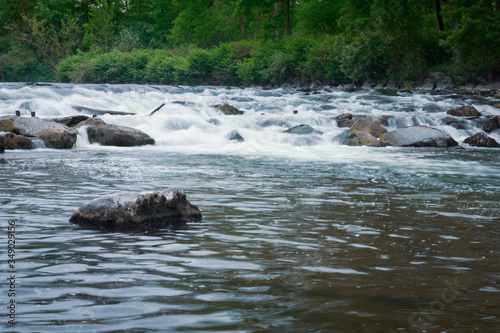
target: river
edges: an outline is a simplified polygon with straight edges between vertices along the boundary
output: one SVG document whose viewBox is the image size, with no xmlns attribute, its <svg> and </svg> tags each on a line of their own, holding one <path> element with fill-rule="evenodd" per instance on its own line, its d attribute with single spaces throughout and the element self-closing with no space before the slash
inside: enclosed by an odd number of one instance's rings
<svg viewBox="0 0 500 333">
<path fill-rule="evenodd" d="M 292 89 L 142 86 L 136 85 L 72 85 L 30 86 L 20 83 L 1 83 L 0 88 L 0 116 L 19 110 L 26 117 L 31 110 L 44 119 L 78 114 L 74 106 L 138 113 L 134 115 L 105 115 L 100 117 L 108 123 L 130 126 L 146 132 L 156 140 L 155 146 L 126 148 L 91 145 L 81 129 L 75 147 L 69 150 L 40 149 L 7 151 L 0 156 L 9 162 L 0 166 L 1 276 L 2 332 L 386 332 L 497 332 L 500 327 L 500 150 L 471 147 L 460 142 L 480 130 L 473 120 L 464 120 L 463 130 L 443 124 L 447 109 L 472 104 L 484 115 L 500 115 L 495 98 L 450 94 L 362 91 L 347 93 L 333 88 L 309 92 Z M 185 228 L 154 230 L 147 232 L 105 232 L 79 229 L 68 221 L 77 207 L 102 195 L 122 191 L 154 191 L 173 186 L 184 188 L 189 201 L 200 208 L 204 221 L 189 223 Z M 389 129 L 416 124 L 430 126 L 446 131 L 466 149 L 443 148 L 351 147 L 340 144 L 337 138 L 345 129 L 338 128 L 334 117 L 346 112 L 374 119 L 390 115 Z M 15 223 L 15 266 L 8 268 L 8 221 Z M 302 135 L 283 133 L 287 128 L 306 123 L 322 133 Z M 246 113 L 235 116 L 222 115 L 212 106 L 228 102 Z M 8 325 L 9 304 L 14 299 L 16 326 Z M 15 274 L 15 296 L 9 296 L 8 278 Z M 234 129 L 245 141 L 229 140 Z M 151 116 L 146 115 L 164 102 L 166 106 Z M 487 134 L 500 142 L 500 132 Z"/>
</svg>

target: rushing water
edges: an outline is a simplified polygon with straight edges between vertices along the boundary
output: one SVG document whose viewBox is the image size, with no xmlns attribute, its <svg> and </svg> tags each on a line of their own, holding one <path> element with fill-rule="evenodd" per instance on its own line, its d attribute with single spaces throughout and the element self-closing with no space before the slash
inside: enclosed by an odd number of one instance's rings
<svg viewBox="0 0 500 333">
<path fill-rule="evenodd" d="M 500 115 L 493 99 L 472 96 L 369 92 L 345 93 L 334 89 L 308 93 L 290 89 L 279 90 L 131 86 L 55 85 L 48 87 L 32 87 L 21 84 L 0 84 L 0 116 L 19 110 L 25 115 L 32 111 L 45 118 L 78 114 L 72 105 L 138 113 L 135 115 L 102 117 L 106 122 L 135 127 L 153 136 L 157 145 L 134 148 L 103 147 L 89 144 L 82 129 L 75 148 L 68 150 L 7 151 L 3 156 L 9 163 L 0 165 L 1 276 L 2 332 L 488 332 L 497 332 L 500 326 L 500 150 L 468 147 L 460 149 L 346 147 L 338 143 L 336 137 L 345 130 L 337 127 L 335 116 L 347 112 L 375 119 L 383 115 L 391 116 L 388 129 L 415 124 L 431 126 L 448 132 L 458 142 L 479 131 L 473 120 L 465 120 L 464 130 L 442 125 L 448 108 L 472 104 L 486 116 Z M 160 190 L 172 186 L 183 187 L 191 203 L 198 205 L 203 214 L 203 222 L 189 224 L 181 230 L 158 230 L 145 233 L 112 233 L 82 230 L 69 223 L 69 217 L 79 206 L 99 196 L 120 191 Z M 16 223 L 16 296 L 8 297 L 7 221 Z M 286 128 L 307 123 L 324 134 L 298 135 L 283 133 Z M 246 112 L 241 116 L 220 115 L 212 106 L 227 102 Z M 10 299 L 16 302 L 16 326 L 7 326 Z M 232 130 L 237 130 L 245 142 L 228 140 Z M 149 118 L 145 115 L 164 102 L 166 106 Z M 488 134 L 500 141 L 499 133 Z"/>
</svg>

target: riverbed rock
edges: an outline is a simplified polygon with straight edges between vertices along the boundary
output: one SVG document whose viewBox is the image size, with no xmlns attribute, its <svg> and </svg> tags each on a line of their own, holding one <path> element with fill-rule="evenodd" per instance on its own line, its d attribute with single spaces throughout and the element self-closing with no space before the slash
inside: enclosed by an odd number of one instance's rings
<svg viewBox="0 0 500 333">
<path fill-rule="evenodd" d="M 239 110 L 233 106 L 232 106 L 228 104 L 224 104 L 216 107 L 218 111 L 219 110 L 222 111 L 224 114 L 229 115 L 240 115 L 244 113 L 244 112 Z"/>
<path fill-rule="evenodd" d="M 447 91 L 456 89 L 457 87 L 452 76 L 446 76 L 437 82 L 435 90 L 440 91 Z"/>
<path fill-rule="evenodd" d="M 474 106 L 464 106 L 453 109 L 447 110 L 447 112 L 446 113 L 454 116 L 463 117 L 478 117 L 481 115 Z"/>
<path fill-rule="evenodd" d="M 389 116 L 382 116 L 380 117 L 374 122 L 378 124 L 378 125 L 389 126 L 389 119 L 391 119 L 391 117 Z"/>
<path fill-rule="evenodd" d="M 442 122 L 446 125 L 451 126 L 457 129 L 466 129 L 467 127 L 467 125 L 465 121 L 452 117 L 446 117 L 442 119 Z"/>
<path fill-rule="evenodd" d="M 14 134 L 15 133 L 8 133 L 0 135 L 2 138 L 4 142 L 4 149 L 7 150 L 22 149 L 24 150 L 33 149 L 32 143 L 30 139 L 26 137 Z"/>
<path fill-rule="evenodd" d="M 436 85 L 433 79 L 429 78 L 426 78 L 422 83 L 418 84 L 417 85 L 414 89 L 415 90 L 426 91 L 430 91 L 435 90 L 436 86 Z"/>
<path fill-rule="evenodd" d="M 466 138 L 463 142 L 473 146 L 480 147 L 499 148 L 500 144 L 495 140 L 484 133 L 480 132 L 481 133 L 477 133 L 471 137 Z"/>
<path fill-rule="evenodd" d="M 70 222 L 81 226 L 95 229 L 116 230 L 132 230 L 150 228 L 178 227 L 183 225 L 189 221 L 201 221 L 202 215 L 197 206 L 191 204 L 187 199 L 183 189 L 175 188 L 169 188 L 159 192 L 124 192 L 107 195 L 97 198 L 82 206 L 74 212 L 70 219 Z"/>
<path fill-rule="evenodd" d="M 107 125 L 106 124 L 102 119 L 96 117 L 92 117 L 78 123 L 75 127 L 78 128 L 85 126 L 103 125 Z"/>
<path fill-rule="evenodd" d="M 14 120 L 13 127 L 13 132 L 18 135 L 22 135 L 28 137 L 36 137 L 42 139 L 50 148 L 63 149 L 67 149 L 72 148 L 76 141 L 77 137 L 77 131 L 73 129 L 53 121 L 47 120 L 43 120 L 37 117 L 18 117 Z"/>
<path fill-rule="evenodd" d="M 400 128 L 395 130 L 381 135 L 380 138 L 381 143 L 388 145 L 406 147 L 449 147 L 456 146 L 459 144 L 446 133 L 434 128 L 422 126 L 413 126 Z"/>
<path fill-rule="evenodd" d="M 346 84 L 342 86 L 342 90 L 345 92 L 353 92 L 358 90 L 360 88 L 354 84 Z"/>
<path fill-rule="evenodd" d="M 106 124 L 107 125 L 102 125 L 88 126 L 87 131 L 90 144 L 91 143 L 98 143 L 107 146 L 118 146 L 125 147 L 146 145 L 155 143 L 155 140 L 145 133 L 139 130 L 132 128 L 123 126 Z"/>
<path fill-rule="evenodd" d="M 351 146 L 365 146 L 380 147 L 384 145 L 375 137 L 369 133 L 364 131 L 360 131 L 349 129 L 341 135 L 340 140 L 341 143 Z"/>
<path fill-rule="evenodd" d="M 0 153 L 4 152 L 5 149 L 4 144 L 4 137 L 0 135 Z"/>
<path fill-rule="evenodd" d="M 284 133 L 297 134 L 324 134 L 320 131 L 316 130 L 309 125 L 305 124 L 302 124 L 288 129 L 284 131 Z"/>
<path fill-rule="evenodd" d="M 337 126 L 340 127 L 351 127 L 356 121 L 356 119 L 353 119 L 353 115 L 350 113 L 345 113 L 336 117 Z"/>
<path fill-rule="evenodd" d="M 499 128 L 500 128 L 500 124 L 498 122 L 495 118 L 481 118 L 476 121 L 477 126 L 486 132 L 491 132 Z"/>
<path fill-rule="evenodd" d="M 241 136 L 237 130 L 234 130 L 230 132 L 228 136 L 228 139 L 232 141 L 244 142 L 245 141 L 243 137 Z"/>
<path fill-rule="evenodd" d="M 366 132 L 377 138 L 382 134 L 387 132 L 387 130 L 372 120 L 367 118 L 360 118 L 351 126 L 351 130 L 357 131 Z"/>
<path fill-rule="evenodd" d="M 64 125 L 68 127 L 75 127 L 75 125 L 76 125 L 88 119 L 89 119 L 89 117 L 85 115 L 72 115 L 74 116 L 70 116 L 62 118 L 57 118 L 51 119 L 56 122 Z"/>
<path fill-rule="evenodd" d="M 10 117 L 4 117 L 0 118 L 0 131 L 11 132 L 13 131 L 13 124 L 16 117 L 12 116 Z"/>
</svg>

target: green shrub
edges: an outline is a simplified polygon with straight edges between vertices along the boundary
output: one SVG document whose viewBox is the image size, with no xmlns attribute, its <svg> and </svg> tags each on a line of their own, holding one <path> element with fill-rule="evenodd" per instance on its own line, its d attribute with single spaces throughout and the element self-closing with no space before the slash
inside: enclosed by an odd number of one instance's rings
<svg viewBox="0 0 500 333">
<path fill-rule="evenodd" d="M 37 81 L 48 82 L 54 82 L 56 77 L 47 65 L 40 63 L 34 55 L 32 51 L 21 45 L 14 44 L 10 48 L 8 52 L 0 55 L 0 81 L 7 82 L 33 82 Z"/>
</svg>

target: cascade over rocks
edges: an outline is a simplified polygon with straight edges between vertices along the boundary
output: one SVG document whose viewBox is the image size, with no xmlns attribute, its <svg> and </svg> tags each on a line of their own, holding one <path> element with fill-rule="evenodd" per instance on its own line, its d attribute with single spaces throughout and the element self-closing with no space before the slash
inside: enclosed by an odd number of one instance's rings
<svg viewBox="0 0 500 333">
<path fill-rule="evenodd" d="M 408 147 L 447 147 L 456 146 L 459 144 L 446 133 L 434 128 L 419 126 L 413 126 L 411 127 L 407 127 L 399 128 L 395 130 L 381 135 L 380 140 L 383 144 L 395 146 Z"/>
<path fill-rule="evenodd" d="M 472 146 L 480 147 L 499 148 L 500 148 L 500 144 L 498 143 L 492 138 L 488 136 L 484 133 L 483 132 L 479 132 L 472 136 L 465 139 L 464 142 Z"/>
<path fill-rule="evenodd" d="M 91 143 L 98 143 L 107 146 L 120 146 L 124 147 L 135 146 L 139 146 L 151 144 L 155 144 L 155 140 L 145 133 L 139 130 L 133 128 L 122 126 L 105 124 L 107 125 L 102 125 L 88 126 L 87 131 L 90 144 Z"/>
<path fill-rule="evenodd" d="M 124 192 L 107 195 L 97 198 L 82 206 L 74 212 L 70 219 L 70 222 L 84 227 L 89 227 L 94 229 L 117 230 L 131 230 L 149 228 L 179 227 L 190 221 L 201 221 L 202 215 L 197 206 L 193 205 L 187 200 L 183 189 L 175 188 L 169 188 L 159 192 L 142 192 L 138 193 L 130 192 Z"/>
<path fill-rule="evenodd" d="M 63 149 L 67 149 L 72 148 L 75 143 L 77 138 L 77 134 L 76 130 L 53 121 L 43 120 L 37 117 L 16 117 L 13 123 L 13 128 L 12 132 L 18 135 L 29 137 L 36 137 L 41 139 L 52 148 Z"/>
</svg>

